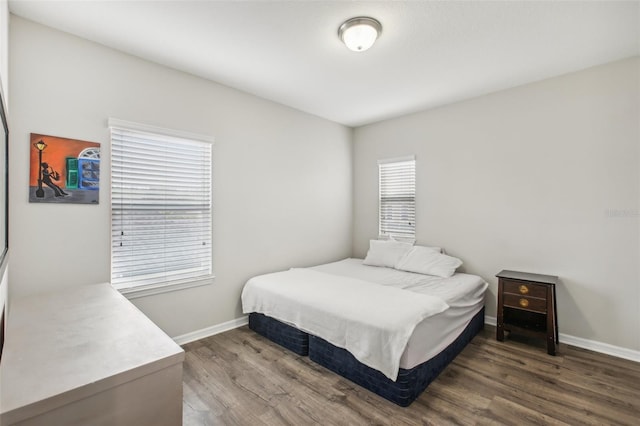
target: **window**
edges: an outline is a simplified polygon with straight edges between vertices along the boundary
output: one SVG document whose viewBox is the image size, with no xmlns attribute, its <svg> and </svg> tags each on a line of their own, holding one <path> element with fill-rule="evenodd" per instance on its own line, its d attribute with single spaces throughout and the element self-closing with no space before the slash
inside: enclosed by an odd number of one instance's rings
<svg viewBox="0 0 640 426">
<path fill-rule="evenodd" d="M 382 160 L 378 160 L 379 170 L 379 234 L 386 237 L 390 236 L 402 239 L 415 240 L 415 157 L 410 157 Z"/>
<path fill-rule="evenodd" d="M 111 139 L 111 284 L 124 293 L 148 294 L 204 284 L 212 279 L 212 251 L 211 154 L 212 140 L 199 136 L 110 119 Z"/>
</svg>

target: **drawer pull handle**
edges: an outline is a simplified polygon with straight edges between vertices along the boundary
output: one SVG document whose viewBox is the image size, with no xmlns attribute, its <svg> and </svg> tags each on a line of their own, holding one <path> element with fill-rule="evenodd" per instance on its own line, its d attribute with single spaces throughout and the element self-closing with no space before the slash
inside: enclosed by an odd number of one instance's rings
<svg viewBox="0 0 640 426">
<path fill-rule="evenodd" d="M 524 308 L 528 307 L 529 303 L 530 302 L 526 299 L 523 298 L 519 300 L 519 302 L 520 306 Z"/>
<path fill-rule="evenodd" d="M 523 294 L 528 294 L 529 292 L 529 290 L 527 286 L 525 285 L 520 285 L 519 288 L 520 293 Z"/>
</svg>

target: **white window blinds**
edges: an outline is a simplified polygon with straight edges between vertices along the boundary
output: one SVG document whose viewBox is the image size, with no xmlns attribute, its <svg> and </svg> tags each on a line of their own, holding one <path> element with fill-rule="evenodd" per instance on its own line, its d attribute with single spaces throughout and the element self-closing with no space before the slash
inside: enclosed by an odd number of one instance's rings
<svg viewBox="0 0 640 426">
<path fill-rule="evenodd" d="M 378 161 L 379 169 L 379 235 L 384 236 L 390 236 L 411 239 L 415 239 L 415 157 L 398 158 Z"/>
<path fill-rule="evenodd" d="M 112 157 L 111 184 L 111 205 L 112 221 L 111 278 L 113 286 L 119 289 L 135 288 L 149 288 L 200 280 L 212 276 L 212 266 L 211 142 L 195 140 L 124 127 L 118 122 L 110 121 Z"/>
</svg>

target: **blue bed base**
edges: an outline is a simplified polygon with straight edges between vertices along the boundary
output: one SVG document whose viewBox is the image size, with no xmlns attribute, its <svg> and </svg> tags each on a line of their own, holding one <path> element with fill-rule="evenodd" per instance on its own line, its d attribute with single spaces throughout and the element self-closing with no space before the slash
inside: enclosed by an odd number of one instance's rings
<svg viewBox="0 0 640 426">
<path fill-rule="evenodd" d="M 346 350 L 335 346 L 321 338 L 305 333 L 279 321 L 261 314 L 253 313 L 249 315 L 249 327 L 260 334 L 300 355 L 308 355 L 311 360 L 394 403 L 404 407 L 409 406 L 484 327 L 484 306 L 473 318 L 457 339 L 437 355 L 429 360 L 411 369 L 399 369 L 398 377 L 395 382 L 386 377 L 382 373 L 359 362 Z"/>
<path fill-rule="evenodd" d="M 309 352 L 309 334 L 299 330 L 296 328 L 260 313 L 249 313 L 249 328 L 272 341 L 290 350 L 299 355 L 307 356 Z"/>
</svg>

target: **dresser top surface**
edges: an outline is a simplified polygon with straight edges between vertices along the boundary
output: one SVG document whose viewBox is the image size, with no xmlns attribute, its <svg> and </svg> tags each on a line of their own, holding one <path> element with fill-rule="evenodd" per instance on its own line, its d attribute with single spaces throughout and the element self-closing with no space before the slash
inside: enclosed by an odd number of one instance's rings
<svg viewBox="0 0 640 426">
<path fill-rule="evenodd" d="M 184 351 L 149 319 L 109 284 L 95 284 L 64 289 L 51 293 L 17 299 L 12 303 L 7 320 L 7 332 L 0 370 L 0 421 L 10 417 L 14 419 L 53 408 L 61 403 L 61 395 L 73 394 L 74 398 L 85 397 L 180 362 L 184 359 Z"/>
<path fill-rule="evenodd" d="M 524 272 L 509 270 L 503 270 L 495 276 L 501 278 L 510 279 L 540 283 L 554 285 L 558 284 L 559 278 L 556 276 L 540 274 Z"/>
</svg>

